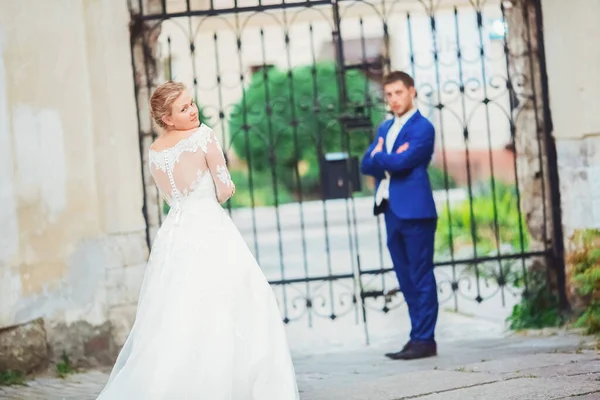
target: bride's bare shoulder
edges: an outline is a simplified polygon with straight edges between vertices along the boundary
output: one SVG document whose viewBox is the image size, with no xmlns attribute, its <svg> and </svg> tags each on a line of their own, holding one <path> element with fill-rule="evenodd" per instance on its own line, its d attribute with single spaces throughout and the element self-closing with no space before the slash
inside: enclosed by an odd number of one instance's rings
<svg viewBox="0 0 600 400">
<path fill-rule="evenodd" d="M 163 151 L 167 147 L 163 137 L 161 137 L 163 136 L 159 137 L 151 144 L 150 149 L 151 150 L 157 152 Z"/>
</svg>

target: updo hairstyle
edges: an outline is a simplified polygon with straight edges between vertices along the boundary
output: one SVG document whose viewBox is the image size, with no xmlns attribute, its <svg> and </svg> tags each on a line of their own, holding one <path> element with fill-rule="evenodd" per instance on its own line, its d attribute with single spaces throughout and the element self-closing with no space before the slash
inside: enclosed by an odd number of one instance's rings
<svg viewBox="0 0 600 400">
<path fill-rule="evenodd" d="M 186 90 L 186 86 L 182 82 L 167 81 L 156 88 L 151 97 L 150 102 L 151 114 L 156 124 L 161 128 L 166 129 L 167 127 L 162 118 L 171 114 L 171 109 L 174 101 Z"/>
</svg>

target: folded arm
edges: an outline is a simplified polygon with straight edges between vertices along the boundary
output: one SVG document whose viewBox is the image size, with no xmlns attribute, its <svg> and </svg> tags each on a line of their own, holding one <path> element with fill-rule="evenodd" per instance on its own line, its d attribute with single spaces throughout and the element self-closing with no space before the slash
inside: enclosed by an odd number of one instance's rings
<svg viewBox="0 0 600 400">
<path fill-rule="evenodd" d="M 374 164 L 371 152 L 372 153 L 377 144 L 378 139 L 382 136 L 378 135 L 373 142 L 364 154 L 361 163 L 361 174 L 372 176 L 378 179 L 385 179 L 385 169 L 382 168 Z"/>
<path fill-rule="evenodd" d="M 418 136 L 410 137 L 407 139 L 408 146 L 404 152 L 389 154 L 382 152 L 376 153 L 372 158 L 372 164 L 374 168 L 382 169 L 391 173 L 397 173 L 409 171 L 419 165 L 426 164 L 430 162 L 434 149 L 435 133 L 432 126 L 428 126 L 426 130 L 422 131 Z"/>
</svg>

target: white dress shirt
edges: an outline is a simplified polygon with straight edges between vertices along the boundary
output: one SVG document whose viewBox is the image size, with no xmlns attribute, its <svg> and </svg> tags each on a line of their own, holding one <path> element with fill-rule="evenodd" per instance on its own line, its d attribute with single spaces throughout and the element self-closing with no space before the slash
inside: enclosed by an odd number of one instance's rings
<svg viewBox="0 0 600 400">
<path fill-rule="evenodd" d="M 385 140 L 385 150 L 387 153 L 391 153 L 399 134 L 406 123 L 417 111 L 416 107 L 411 109 L 403 115 L 399 117 L 395 115 L 394 121 L 387 133 Z M 376 193 L 375 200 L 377 205 L 380 205 L 383 199 L 389 199 L 389 187 L 390 175 L 388 171 L 386 171 L 386 178 L 381 181 Z"/>
</svg>

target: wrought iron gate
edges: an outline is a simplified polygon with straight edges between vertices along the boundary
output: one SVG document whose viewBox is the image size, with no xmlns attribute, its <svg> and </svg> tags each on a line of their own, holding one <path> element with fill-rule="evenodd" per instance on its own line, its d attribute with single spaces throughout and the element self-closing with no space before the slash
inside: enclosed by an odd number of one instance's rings
<svg viewBox="0 0 600 400">
<path fill-rule="evenodd" d="M 130 0 L 133 62 L 136 85 L 145 188 L 144 212 L 147 222 L 149 244 L 163 217 L 164 207 L 148 177 L 146 153 L 156 134 L 149 117 L 148 100 L 153 87 L 169 78 L 187 83 L 197 98 L 206 122 L 220 135 L 238 191 L 227 207 L 277 293 L 285 322 L 321 317 L 333 319 L 352 313 L 366 323 L 369 310 L 388 311 L 402 304 L 386 249 L 384 223 L 372 216 L 372 182 L 358 174 L 357 162 L 373 136 L 376 125 L 387 115 L 381 96 L 381 79 L 386 70 L 403 69 L 415 77 L 420 111 L 434 123 L 438 135 L 436 154 L 430 172 L 440 216 L 436 241 L 436 267 L 441 302 L 450 301 L 456 310 L 469 302 L 510 301 L 526 290 L 528 265 L 538 260 L 558 270 L 559 285 L 563 285 L 562 243 L 556 162 L 550 134 L 539 1 L 461 0 L 161 0 Z"/>
</svg>

